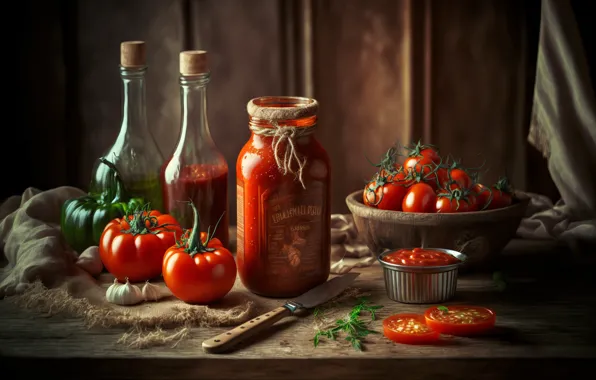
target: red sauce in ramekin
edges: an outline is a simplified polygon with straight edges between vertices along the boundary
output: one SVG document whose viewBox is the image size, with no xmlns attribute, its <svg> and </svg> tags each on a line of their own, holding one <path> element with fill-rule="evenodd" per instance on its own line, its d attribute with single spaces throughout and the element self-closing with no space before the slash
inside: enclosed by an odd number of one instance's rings
<svg viewBox="0 0 596 380">
<path fill-rule="evenodd" d="M 462 262 L 459 259 L 447 253 L 438 250 L 419 248 L 415 248 L 411 249 L 401 249 L 386 255 L 382 258 L 383 261 L 388 263 L 407 266 L 442 266 L 456 264 Z"/>
</svg>

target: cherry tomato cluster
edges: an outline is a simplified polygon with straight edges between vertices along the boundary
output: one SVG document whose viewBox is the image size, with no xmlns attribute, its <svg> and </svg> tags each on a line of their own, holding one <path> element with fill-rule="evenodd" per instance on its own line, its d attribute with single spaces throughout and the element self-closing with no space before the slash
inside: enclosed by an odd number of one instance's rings
<svg viewBox="0 0 596 380">
<path fill-rule="evenodd" d="M 434 306 L 426 310 L 424 314 L 403 313 L 390 316 L 383 321 L 383 330 L 385 337 L 397 343 L 408 344 L 432 344 L 439 341 L 442 334 L 456 336 L 471 336 L 484 333 L 494 327 L 496 320 L 496 314 L 490 309 L 477 306 L 463 306 Z"/>
<path fill-rule="evenodd" d="M 486 186 L 479 182 L 477 170 L 463 167 L 460 162 L 440 155 L 438 148 L 432 145 L 422 144 L 420 141 L 406 148 L 407 152 L 402 165 L 398 163 L 397 157 L 401 155 L 395 147 L 390 148 L 381 162 L 375 165 L 378 169 L 371 180 L 366 184 L 363 193 L 363 202 L 368 206 L 384 210 L 424 213 L 448 213 L 478 211 L 501 208 L 511 205 L 514 200 L 513 190 L 506 177 L 501 177 L 498 182 L 491 186 Z"/>
</svg>

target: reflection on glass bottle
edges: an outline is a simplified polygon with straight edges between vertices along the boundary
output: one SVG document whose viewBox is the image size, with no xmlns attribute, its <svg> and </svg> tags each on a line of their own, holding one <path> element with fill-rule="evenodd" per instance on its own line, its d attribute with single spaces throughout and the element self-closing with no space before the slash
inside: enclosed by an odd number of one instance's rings
<svg viewBox="0 0 596 380">
<path fill-rule="evenodd" d="M 147 124 L 146 105 L 145 75 L 147 70 L 145 47 L 145 43 L 141 41 L 131 41 L 121 43 L 121 55 L 120 74 L 122 79 L 124 92 L 123 97 L 123 111 L 121 128 L 118 137 L 112 146 L 103 156 L 115 165 L 118 169 L 127 191 L 131 196 L 142 197 L 150 204 L 153 209 L 162 210 L 163 206 L 161 190 L 159 182 L 159 171 L 163 161 L 163 157 Z M 101 192 L 106 189 L 114 189 L 113 177 L 105 165 L 101 165 L 98 159 L 93 169 L 89 192 Z"/>
<path fill-rule="evenodd" d="M 174 152 L 162 168 L 161 178 L 165 211 L 175 216 L 185 229 L 193 226 L 193 211 L 187 202 L 192 201 L 199 212 L 201 223 L 201 231 L 213 230 L 220 219 L 215 235 L 226 247 L 229 243 L 228 228 L 228 201 L 227 197 L 228 167 L 224 157 L 217 148 L 211 136 L 207 119 L 206 87 L 210 76 L 207 63 L 207 51 L 185 51 L 180 54 L 180 83 L 182 115 L 180 137 Z"/>
</svg>

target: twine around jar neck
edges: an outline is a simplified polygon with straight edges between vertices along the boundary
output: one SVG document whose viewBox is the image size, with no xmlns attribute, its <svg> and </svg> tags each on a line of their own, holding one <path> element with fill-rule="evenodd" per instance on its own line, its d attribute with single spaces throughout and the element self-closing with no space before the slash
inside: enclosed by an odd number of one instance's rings
<svg viewBox="0 0 596 380">
<path fill-rule="evenodd" d="M 250 125 L 249 127 L 252 132 L 257 135 L 267 137 L 272 137 L 272 146 L 274 153 L 274 157 L 279 170 L 284 175 L 291 174 L 295 175 L 305 190 L 306 188 L 303 178 L 303 171 L 307 163 L 307 159 L 299 155 L 296 150 L 296 142 L 299 138 L 310 135 L 315 131 L 316 124 L 307 127 L 285 126 L 280 126 L 276 121 L 269 121 L 271 126 L 263 127 L 264 126 Z M 296 171 L 292 166 L 293 161 L 297 167 Z M 285 150 L 280 145 L 285 142 Z"/>
</svg>

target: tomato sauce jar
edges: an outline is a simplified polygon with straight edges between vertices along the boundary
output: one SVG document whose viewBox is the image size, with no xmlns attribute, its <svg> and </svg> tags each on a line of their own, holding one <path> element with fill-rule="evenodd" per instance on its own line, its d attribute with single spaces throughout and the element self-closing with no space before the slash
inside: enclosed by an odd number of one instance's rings
<svg viewBox="0 0 596 380">
<path fill-rule="evenodd" d="M 330 272 L 330 165 L 327 153 L 313 135 L 317 125 L 318 101 L 309 98 L 281 97 L 261 97 L 250 100 L 247 106 L 251 136 L 240 152 L 236 163 L 237 183 L 237 261 L 240 278 L 246 288 L 256 294 L 268 297 L 293 297 L 303 293 L 327 280 Z"/>
</svg>

